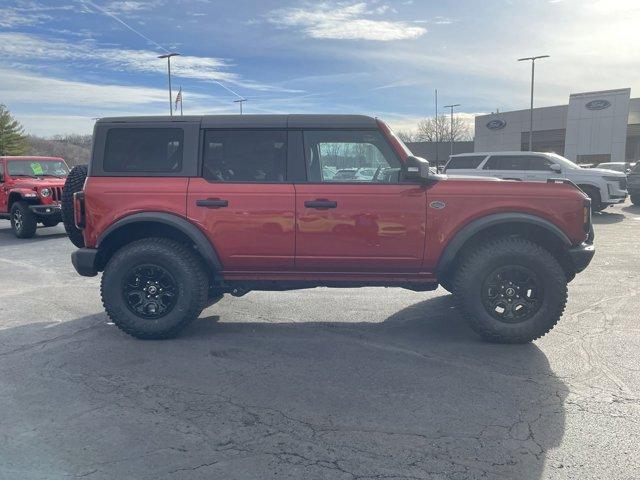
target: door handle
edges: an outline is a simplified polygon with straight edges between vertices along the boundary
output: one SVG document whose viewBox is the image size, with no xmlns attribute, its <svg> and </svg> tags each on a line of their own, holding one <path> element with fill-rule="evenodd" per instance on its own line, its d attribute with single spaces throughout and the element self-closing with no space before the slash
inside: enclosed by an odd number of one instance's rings
<svg viewBox="0 0 640 480">
<path fill-rule="evenodd" d="M 215 198 L 213 199 L 201 199 L 196 201 L 196 205 L 200 207 L 215 208 L 228 207 L 228 202 L 229 201 Z"/>
<path fill-rule="evenodd" d="M 308 201 L 304 201 L 304 206 L 308 208 L 322 209 L 335 208 L 337 207 L 337 202 L 329 200 L 321 199 L 316 200 Z"/>
</svg>

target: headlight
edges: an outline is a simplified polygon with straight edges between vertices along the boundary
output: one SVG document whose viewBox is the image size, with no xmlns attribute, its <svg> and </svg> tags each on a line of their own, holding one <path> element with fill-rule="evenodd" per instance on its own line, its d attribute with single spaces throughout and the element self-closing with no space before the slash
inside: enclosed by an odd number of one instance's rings
<svg viewBox="0 0 640 480">
<path fill-rule="evenodd" d="M 43 197 L 49 197 L 51 194 L 51 190 L 48 188 L 44 188 L 40 190 L 40 195 Z"/>
</svg>

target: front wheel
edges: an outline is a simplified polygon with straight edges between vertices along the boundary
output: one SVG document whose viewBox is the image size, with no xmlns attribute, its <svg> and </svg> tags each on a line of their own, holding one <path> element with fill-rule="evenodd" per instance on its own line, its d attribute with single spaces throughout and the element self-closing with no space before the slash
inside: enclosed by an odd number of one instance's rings
<svg viewBox="0 0 640 480">
<path fill-rule="evenodd" d="M 207 274 L 195 255 L 183 245 L 170 239 L 160 238 L 149 238 L 132 242 L 117 251 L 109 261 L 102 276 L 101 287 L 102 300 L 107 313 L 117 327 L 136 338 L 145 339 L 161 339 L 175 336 L 192 320 L 198 317 L 206 304 L 209 287 Z"/>
<path fill-rule="evenodd" d="M 14 203 L 11 209 L 11 225 L 16 237 L 24 239 L 33 237 L 36 234 L 37 222 L 35 215 L 31 211 L 27 203 L 23 201 L 19 201 Z"/>
<path fill-rule="evenodd" d="M 564 310 L 567 298 L 567 281 L 565 273 L 556 259 L 546 250 L 535 243 L 521 238 L 507 237 L 489 241 L 478 247 L 476 251 L 467 256 L 460 266 L 455 277 L 454 289 L 456 302 L 463 315 L 473 329 L 486 340 L 499 343 L 526 343 L 541 337 L 551 330 L 559 320 Z"/>
<path fill-rule="evenodd" d="M 630 198 L 631 202 L 636 206 L 640 206 L 640 194 L 634 194 L 630 196 Z"/>
</svg>

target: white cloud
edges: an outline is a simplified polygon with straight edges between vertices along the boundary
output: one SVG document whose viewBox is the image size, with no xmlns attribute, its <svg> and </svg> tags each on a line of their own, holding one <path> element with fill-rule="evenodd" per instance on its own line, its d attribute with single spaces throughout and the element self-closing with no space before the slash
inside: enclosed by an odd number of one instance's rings
<svg viewBox="0 0 640 480">
<path fill-rule="evenodd" d="M 102 47 L 91 40 L 71 43 L 64 41 L 13 32 L 0 33 L 0 54 L 3 58 L 16 62 L 35 62 L 63 61 L 73 63 L 76 67 L 80 61 L 92 65 L 106 66 L 115 70 L 148 73 L 166 74 L 166 61 L 158 59 L 158 51 L 121 49 Z M 292 91 L 244 79 L 237 74 L 227 70 L 233 65 L 225 59 L 184 55 L 172 60 L 172 76 L 216 83 L 224 82 L 259 91 Z"/>
<path fill-rule="evenodd" d="M 426 29 L 412 25 L 408 22 L 374 19 L 370 16 L 379 15 L 392 11 L 387 5 L 375 6 L 369 6 L 366 2 L 352 3 L 337 2 L 339 3 L 322 3 L 306 8 L 293 8 L 281 9 L 270 12 L 267 17 L 269 22 L 278 26 L 300 28 L 308 37 L 323 39 L 358 40 L 388 41 L 418 38 L 426 33 Z"/>
</svg>

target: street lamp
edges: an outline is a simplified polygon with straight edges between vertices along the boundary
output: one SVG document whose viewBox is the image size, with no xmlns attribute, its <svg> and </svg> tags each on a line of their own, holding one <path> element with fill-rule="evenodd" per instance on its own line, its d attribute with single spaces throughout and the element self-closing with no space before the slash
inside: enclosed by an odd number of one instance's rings
<svg viewBox="0 0 640 480">
<path fill-rule="evenodd" d="M 461 104 L 453 104 L 451 105 L 445 105 L 444 108 L 450 108 L 450 155 L 453 155 L 453 144 L 454 140 L 453 127 L 453 109 L 456 107 L 461 106 Z"/>
<path fill-rule="evenodd" d="M 534 85 L 535 63 L 536 59 L 549 58 L 549 55 L 542 55 L 538 56 L 522 58 L 518 59 L 518 61 L 531 61 L 532 70 L 531 71 L 531 92 L 530 115 L 530 119 L 529 142 L 529 151 L 532 151 L 533 124 Z"/>
<path fill-rule="evenodd" d="M 240 113 L 242 116 L 243 112 L 243 103 L 247 101 L 247 99 L 243 97 L 233 101 L 235 102 L 233 103 L 238 103 L 240 108 Z"/>
<path fill-rule="evenodd" d="M 167 59 L 168 73 L 169 94 L 169 98 L 170 116 L 173 116 L 172 95 L 171 82 L 171 63 L 170 61 L 171 57 L 176 56 L 180 56 L 180 54 L 178 53 L 170 53 L 158 56 L 159 59 Z"/>
</svg>

